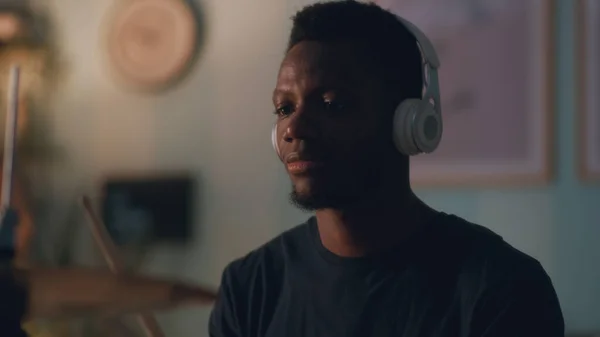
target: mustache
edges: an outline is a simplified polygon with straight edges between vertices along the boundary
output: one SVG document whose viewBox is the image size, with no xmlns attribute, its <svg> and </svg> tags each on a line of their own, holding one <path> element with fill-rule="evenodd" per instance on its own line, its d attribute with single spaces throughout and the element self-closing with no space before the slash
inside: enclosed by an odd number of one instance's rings
<svg viewBox="0 0 600 337">
<path fill-rule="evenodd" d="M 295 144 L 290 144 L 290 152 L 284 156 L 283 161 L 287 164 L 300 161 L 317 162 L 323 162 L 328 161 L 334 157 L 328 149 L 329 147 L 322 142 L 315 142 L 301 141 Z"/>
<path fill-rule="evenodd" d="M 287 164 L 299 161 L 318 162 L 322 163 L 346 165 L 354 164 L 355 165 L 361 165 L 370 163 L 374 164 L 379 161 L 383 160 L 387 151 L 385 144 L 373 141 L 354 145 L 350 148 L 346 148 L 340 144 L 336 145 L 325 142 L 319 142 L 301 141 L 295 144 L 288 144 L 290 152 L 283 155 L 283 162 Z M 394 147 L 392 153 L 397 154 Z"/>
</svg>

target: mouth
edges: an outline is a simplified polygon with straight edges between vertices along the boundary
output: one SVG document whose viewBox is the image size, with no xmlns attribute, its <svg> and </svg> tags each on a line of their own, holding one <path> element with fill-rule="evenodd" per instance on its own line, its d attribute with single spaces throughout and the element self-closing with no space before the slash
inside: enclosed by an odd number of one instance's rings
<svg viewBox="0 0 600 337">
<path fill-rule="evenodd" d="M 300 175 L 308 173 L 313 170 L 318 168 L 322 166 L 323 162 L 314 159 L 309 157 L 302 157 L 297 153 L 292 153 L 286 157 L 285 161 L 287 170 L 291 174 L 296 175 Z"/>
<path fill-rule="evenodd" d="M 296 174 L 294 175 L 304 174 L 309 172 L 323 165 L 321 163 L 313 161 L 295 161 L 287 164 L 287 169 L 290 174 Z"/>
</svg>

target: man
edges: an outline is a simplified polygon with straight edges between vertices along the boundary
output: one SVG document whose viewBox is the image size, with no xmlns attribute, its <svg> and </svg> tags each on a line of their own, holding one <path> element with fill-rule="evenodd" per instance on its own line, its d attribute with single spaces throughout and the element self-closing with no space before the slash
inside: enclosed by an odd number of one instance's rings
<svg viewBox="0 0 600 337">
<path fill-rule="evenodd" d="M 291 199 L 299 208 L 316 212 L 315 216 L 227 266 L 223 274 L 219 297 L 210 319 L 210 336 L 215 337 L 497 337 L 564 336 L 564 324 L 558 300 L 549 278 L 538 261 L 516 250 L 491 231 L 454 216 L 432 210 L 415 196 L 410 187 L 408 157 L 397 150 L 392 139 L 392 119 L 397 105 L 407 98 L 422 98 L 422 56 L 414 37 L 396 17 L 374 5 L 349 0 L 310 5 L 295 15 L 287 52 L 281 66 L 273 98 L 277 119 L 274 141 L 293 185 Z"/>
</svg>

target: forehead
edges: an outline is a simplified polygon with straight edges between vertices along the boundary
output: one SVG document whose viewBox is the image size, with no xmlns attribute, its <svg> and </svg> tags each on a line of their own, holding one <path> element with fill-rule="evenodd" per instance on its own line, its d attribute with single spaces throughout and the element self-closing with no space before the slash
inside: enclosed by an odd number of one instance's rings
<svg viewBox="0 0 600 337">
<path fill-rule="evenodd" d="M 277 82 L 277 89 L 285 91 L 295 89 L 310 89 L 316 87 L 343 87 L 349 90 L 365 83 L 367 73 L 365 63 L 360 61 L 355 48 L 342 44 L 328 44 L 311 41 L 306 41 L 297 44 L 287 53 L 281 65 Z"/>
</svg>

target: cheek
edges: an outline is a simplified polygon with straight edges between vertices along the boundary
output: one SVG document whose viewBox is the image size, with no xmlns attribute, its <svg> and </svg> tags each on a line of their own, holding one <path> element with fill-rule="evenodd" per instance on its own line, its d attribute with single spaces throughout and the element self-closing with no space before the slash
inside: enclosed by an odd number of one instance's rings
<svg viewBox="0 0 600 337">
<path fill-rule="evenodd" d="M 384 149 L 386 145 L 381 133 L 377 132 L 375 128 L 370 128 L 367 124 L 362 127 L 358 127 L 350 129 L 336 135 L 336 137 L 332 137 L 330 142 L 331 146 L 338 155 L 345 158 L 355 158 L 359 160 L 366 157 L 371 158 L 375 157 Z"/>
<path fill-rule="evenodd" d="M 337 172 L 345 172 L 349 174 L 353 174 L 352 172 L 370 171 L 374 170 L 378 171 L 379 169 L 385 161 L 385 154 L 384 147 L 380 144 L 371 140 L 365 140 L 355 143 L 347 143 L 344 147 L 340 147 L 332 161 L 333 163 L 330 168 Z"/>
</svg>

